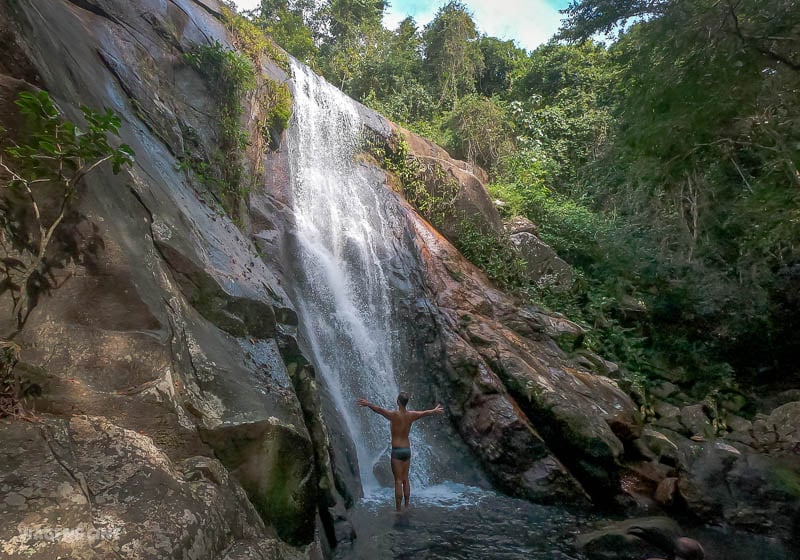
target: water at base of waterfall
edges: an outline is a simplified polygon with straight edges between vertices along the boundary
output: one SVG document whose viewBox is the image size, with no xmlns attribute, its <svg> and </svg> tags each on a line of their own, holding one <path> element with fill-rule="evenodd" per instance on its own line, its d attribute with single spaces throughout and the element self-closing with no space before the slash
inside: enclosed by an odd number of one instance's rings
<svg viewBox="0 0 800 560">
<path fill-rule="evenodd" d="M 553 506 L 538 505 L 479 488 L 450 483 L 444 483 L 412 491 L 410 510 L 395 513 L 393 489 L 383 488 L 375 491 L 348 513 L 358 533 L 354 542 L 339 545 L 334 556 L 338 560 L 589 560 L 574 546 L 576 534 L 589 532 L 609 519 L 599 514 Z M 714 528 L 687 529 L 687 535 L 700 541 L 705 547 L 707 560 L 793 560 L 791 553 L 775 541 L 741 532 Z M 665 557 L 653 550 L 652 558 Z M 619 560 L 628 558 L 621 551 Z M 630 560 L 640 559 L 630 556 Z"/>
<path fill-rule="evenodd" d="M 451 483 L 445 483 L 417 490 L 412 489 L 410 509 L 398 513 L 394 511 L 394 489 L 385 488 L 375 491 L 349 513 L 358 533 L 357 539 L 352 544 L 343 544 L 337 549 L 335 558 L 343 560 L 392 559 L 464 560 L 487 559 L 512 559 L 585 560 L 574 551 L 572 532 L 583 523 L 577 516 L 563 509 L 538 505 L 501 495 L 488 490 Z"/>
</svg>

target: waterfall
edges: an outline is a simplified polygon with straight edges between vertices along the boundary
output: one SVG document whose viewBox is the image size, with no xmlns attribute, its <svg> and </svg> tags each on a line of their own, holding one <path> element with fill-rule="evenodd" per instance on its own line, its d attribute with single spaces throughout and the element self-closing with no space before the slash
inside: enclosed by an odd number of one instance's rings
<svg viewBox="0 0 800 560">
<path fill-rule="evenodd" d="M 385 408 L 394 409 L 398 390 L 398 358 L 403 350 L 398 344 L 399 323 L 384 265 L 394 256 L 405 221 L 396 199 L 355 159 L 362 147 L 363 124 L 355 102 L 302 65 L 291 61 L 295 84 L 293 121 L 289 139 L 292 199 L 296 222 L 295 265 L 299 273 L 295 296 L 305 335 L 311 346 L 318 372 L 323 378 L 356 448 L 360 474 L 366 496 L 378 486 L 372 471 L 376 461 L 385 460 L 390 441 L 388 423 L 383 417 L 355 405 L 355 398 L 363 397 Z M 430 447 L 413 430 L 411 434 L 415 457 L 411 473 L 413 483 L 424 485 L 428 482 Z"/>
</svg>

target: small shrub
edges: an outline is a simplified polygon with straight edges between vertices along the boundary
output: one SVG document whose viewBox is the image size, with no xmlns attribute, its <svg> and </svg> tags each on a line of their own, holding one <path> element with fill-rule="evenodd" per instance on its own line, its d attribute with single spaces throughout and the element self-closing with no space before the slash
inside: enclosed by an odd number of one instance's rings
<svg viewBox="0 0 800 560">
<path fill-rule="evenodd" d="M 222 135 L 219 150 L 207 160 L 188 159 L 188 165 L 199 179 L 219 200 L 225 210 L 235 218 L 238 201 L 248 193 L 242 184 L 242 169 L 240 151 L 247 146 L 247 134 L 241 123 L 243 111 L 242 97 L 256 88 L 257 83 L 255 69 L 249 58 L 236 51 L 225 48 L 221 43 L 215 42 L 210 45 L 202 45 L 184 55 L 186 61 L 203 75 L 207 79 L 210 89 L 217 97 L 220 103 L 219 114 Z"/>
<path fill-rule="evenodd" d="M 234 45 L 236 49 L 246 54 L 257 67 L 261 56 L 265 55 L 273 61 L 281 68 L 288 73 L 290 69 L 288 56 L 279 46 L 258 27 L 246 18 L 238 14 L 231 8 L 224 5 L 222 9 L 226 27 L 234 37 Z"/>
<path fill-rule="evenodd" d="M 368 147 L 368 151 L 383 163 L 385 169 L 397 176 L 400 181 L 403 195 L 412 206 L 435 227 L 440 228 L 444 225 L 446 217 L 454 215 L 454 204 L 459 188 L 457 180 L 442 169 L 438 164 L 424 162 L 409 154 L 407 143 L 394 134 L 391 138 L 372 143 Z"/>
<path fill-rule="evenodd" d="M 525 260 L 521 258 L 518 252 L 507 237 L 499 237 L 492 232 L 484 232 L 472 221 L 464 218 L 459 225 L 459 233 L 456 246 L 462 255 L 485 272 L 488 277 L 502 287 L 508 289 L 518 289 L 528 286 L 529 282 Z"/>
<path fill-rule="evenodd" d="M 115 174 L 133 162 L 134 152 L 125 143 L 115 147 L 110 144 L 108 134 L 117 135 L 122 121 L 113 111 L 99 112 L 84 106 L 80 107 L 87 125 L 83 128 L 64 119 L 62 113 L 55 105 L 46 90 L 35 93 L 21 92 L 15 102 L 27 124 L 20 141 L 7 140 L 11 144 L 0 157 L 0 176 L 3 193 L 2 244 L 7 252 L 12 245 L 17 255 L 13 259 L 8 253 L 3 260 L 3 289 L 10 289 L 15 300 L 13 315 L 21 328 L 29 310 L 28 294 L 37 282 L 41 284 L 47 268 L 48 250 L 54 235 L 61 224 L 85 177 L 107 161 Z M 42 204 L 53 197 L 58 201 L 55 212 Z M 33 229 L 20 224 L 20 216 L 32 221 Z"/>
<path fill-rule="evenodd" d="M 268 141 L 270 149 L 276 149 L 280 135 L 287 127 L 292 114 L 292 96 L 287 84 L 266 78 L 258 102 L 264 117 L 260 126 L 262 137 Z"/>
</svg>

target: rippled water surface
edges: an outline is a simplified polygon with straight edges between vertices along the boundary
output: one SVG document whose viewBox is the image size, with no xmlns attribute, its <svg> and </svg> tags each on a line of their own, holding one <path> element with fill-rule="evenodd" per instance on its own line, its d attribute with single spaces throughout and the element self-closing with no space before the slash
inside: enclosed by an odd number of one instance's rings
<svg viewBox="0 0 800 560">
<path fill-rule="evenodd" d="M 412 507 L 407 511 L 395 514 L 393 489 L 379 489 L 363 500 L 350 514 L 359 536 L 353 544 L 340 546 L 335 557 L 341 560 L 388 560 L 392 559 L 441 560 L 587 560 L 575 549 L 574 540 L 577 534 L 590 531 L 608 520 L 587 511 L 571 511 L 555 506 L 542 506 L 476 488 L 447 483 L 412 493 Z M 706 560 L 798 560 L 783 545 L 770 539 L 718 528 L 690 529 L 686 534 L 702 542 L 706 551 Z M 629 560 L 642 560 L 637 556 L 631 555 Z M 655 548 L 651 557 L 660 557 Z"/>
<path fill-rule="evenodd" d="M 586 558 L 574 552 L 574 533 L 589 520 L 560 508 L 537 505 L 479 489 L 455 484 L 443 484 L 412 493 L 412 507 L 407 511 L 395 514 L 393 489 L 380 489 L 366 499 L 353 511 L 352 518 L 358 532 L 358 537 L 353 545 L 340 547 L 335 558 L 344 559 L 502 559 L 582 560 Z"/>
</svg>

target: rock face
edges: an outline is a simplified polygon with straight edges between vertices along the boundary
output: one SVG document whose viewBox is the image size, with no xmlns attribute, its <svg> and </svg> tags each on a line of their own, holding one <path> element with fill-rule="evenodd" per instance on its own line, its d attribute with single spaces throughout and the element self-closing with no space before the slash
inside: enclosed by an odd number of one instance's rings
<svg viewBox="0 0 800 560">
<path fill-rule="evenodd" d="M 431 362 L 438 364 L 437 381 L 450 397 L 449 410 L 463 438 L 477 453 L 490 474 L 505 490 L 533 499 L 580 499 L 584 491 L 599 497 L 615 492 L 618 484 L 615 473 L 624 446 L 613 430 L 618 429 L 621 434 L 633 430 L 634 403 L 610 379 L 593 374 L 568 358 L 551 337 L 553 323 L 568 321 L 516 306 L 505 294 L 489 287 L 485 278 L 452 247 L 413 214 L 409 214 L 417 234 L 416 239 L 425 264 L 429 300 L 437 311 L 431 319 L 444 335 L 441 346 L 433 345 L 428 349 Z"/>
<path fill-rule="evenodd" d="M 332 535 L 335 508 L 346 501 L 336 493 L 324 432 L 313 424 L 314 396 L 305 393 L 301 403 L 286 365 L 300 363 L 292 333 L 299 321 L 275 267 L 268 267 L 249 238 L 230 219 L 198 176 L 178 163 L 186 157 L 211 158 L 219 149 L 218 101 L 202 76 L 184 61 L 184 54 L 213 40 L 231 44 L 217 1 L 55 0 L 44 11 L 34 2 L 0 2 L 4 39 L 14 58 L 3 58 L 0 94 L 2 125 L 15 132 L 13 100 L 19 90 L 44 87 L 69 119 L 81 123 L 79 105 L 112 108 L 122 119 L 120 138 L 136 151 L 136 164 L 118 177 L 102 166 L 86 177 L 85 188 L 51 255 L 61 263 L 53 269 L 55 290 L 41 296 L 15 339 L 24 348 L 17 371 L 26 383 L 39 388 L 30 405 L 62 436 L 61 449 L 50 453 L 38 430 L 16 423 L 4 427 L 4 438 L 21 438 L 17 460 L 35 461 L 8 466 L 31 475 L 8 482 L 10 492 L 35 495 L 37 480 L 71 485 L 70 499 L 18 504 L 13 499 L 3 514 L 3 529 L 23 531 L 23 516 L 48 512 L 41 525 L 74 519 L 73 527 L 109 522 L 122 532 L 114 543 L 125 557 L 155 558 L 282 557 L 284 547 L 276 538 L 301 548 L 318 540 L 317 517 Z M 2 297 L 2 331 L 7 335 L 17 330 L 11 319 L 8 291 Z M 256 181 L 261 147 L 252 146 L 245 169 Z M 262 70 L 266 76 L 288 79 L 282 69 L 265 57 Z M 114 466 L 122 480 L 106 480 L 102 465 Z M 255 104 L 246 124 L 254 129 L 262 117 Z M 25 557 L 27 548 L 6 551 L 4 558 Z M 109 557 L 76 549 L 69 557 Z M 85 503 L 110 491 L 107 504 Z M 149 492 L 145 480 L 164 482 Z M 313 549 L 290 552 L 307 557 Z"/>
<path fill-rule="evenodd" d="M 697 441 L 670 429 L 659 426 L 645 428 L 637 443 L 643 455 L 662 468 L 650 472 L 661 472 L 652 479 L 657 483 L 654 496 L 658 502 L 675 510 L 687 509 L 705 521 L 722 520 L 737 527 L 769 534 L 792 543 L 797 539 L 800 515 L 800 456 L 793 451 L 759 452 L 736 437 L 713 438 L 708 441 Z"/>
<path fill-rule="evenodd" d="M 443 181 L 455 181 L 458 186 L 452 205 L 452 209 L 444 216 L 441 232 L 447 239 L 454 243 L 458 241 L 461 229 L 461 220 L 468 219 L 473 222 L 477 228 L 485 233 L 499 235 L 503 230 L 503 225 L 499 214 L 483 185 L 488 179 L 487 173 L 478 166 L 451 158 L 445 150 L 433 143 L 392 123 L 392 130 L 407 142 L 409 153 L 425 165 L 440 169 L 445 177 L 437 178 L 435 173 L 430 177 L 424 177 L 425 185 L 431 194 L 441 196 L 437 191 Z"/>
<path fill-rule="evenodd" d="M 4 452 L 0 458 L 0 486 L 3 498 L 0 508 L 4 522 L 0 531 L 0 549 L 4 558 L 57 558 L 103 559 L 113 557 L 160 559 L 208 558 L 247 558 L 240 551 L 244 546 L 277 553 L 268 558 L 292 558 L 297 552 L 282 544 L 265 525 L 243 491 L 218 460 L 198 455 L 174 462 L 157 447 L 151 438 L 119 427 L 99 417 L 73 416 L 69 421 L 59 420 L 46 421 L 39 424 L 17 423 L 0 426 Z"/>
</svg>

